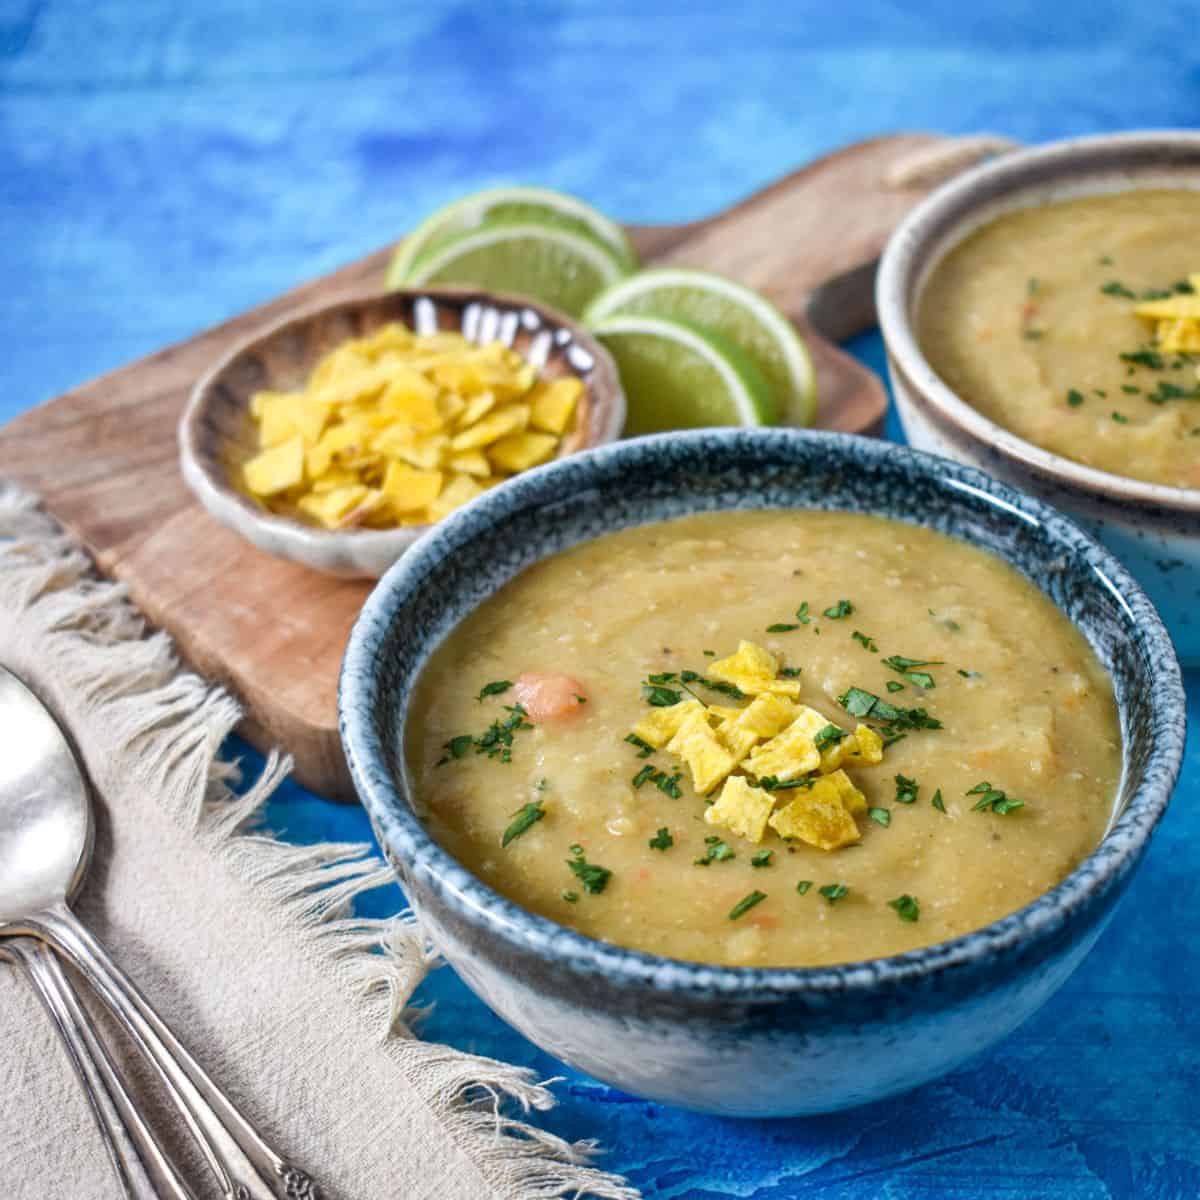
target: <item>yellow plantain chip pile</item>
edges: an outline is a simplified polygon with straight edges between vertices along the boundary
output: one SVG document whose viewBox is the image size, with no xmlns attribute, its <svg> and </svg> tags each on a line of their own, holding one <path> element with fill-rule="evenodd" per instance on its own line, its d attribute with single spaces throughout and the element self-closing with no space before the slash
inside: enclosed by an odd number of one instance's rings
<svg viewBox="0 0 1200 1200">
<path fill-rule="evenodd" d="M 261 449 L 241 467 L 244 490 L 268 510 L 329 529 L 380 528 L 434 523 L 503 479 L 551 459 L 573 426 L 584 385 L 577 379 L 539 380 L 535 367 L 498 341 L 480 347 L 456 332 L 416 335 L 401 323 L 390 323 L 369 336 L 345 341 L 322 358 L 301 392 L 256 392 L 250 406 Z"/>
</svg>

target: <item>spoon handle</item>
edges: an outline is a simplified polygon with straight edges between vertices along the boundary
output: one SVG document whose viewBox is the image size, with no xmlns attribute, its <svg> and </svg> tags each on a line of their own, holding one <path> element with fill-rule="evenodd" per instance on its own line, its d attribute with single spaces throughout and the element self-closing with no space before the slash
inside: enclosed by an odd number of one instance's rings
<svg viewBox="0 0 1200 1200">
<path fill-rule="evenodd" d="M 149 1061 L 200 1148 L 227 1200 L 321 1200 L 318 1187 L 306 1173 L 285 1162 L 269 1147 L 232 1102 L 217 1087 L 159 1017 L 132 982 L 113 961 L 99 941 L 64 906 L 44 910 L 22 921 L 22 926 L 50 943 L 79 969 Z"/>
<path fill-rule="evenodd" d="M 195 1200 L 191 1194 L 139 1112 L 103 1042 L 97 1037 L 73 987 L 56 955 L 44 944 L 32 938 L 18 937 L 4 941 L 0 953 L 24 970 L 41 1002 L 53 1020 L 83 1086 L 127 1200 Z"/>
</svg>

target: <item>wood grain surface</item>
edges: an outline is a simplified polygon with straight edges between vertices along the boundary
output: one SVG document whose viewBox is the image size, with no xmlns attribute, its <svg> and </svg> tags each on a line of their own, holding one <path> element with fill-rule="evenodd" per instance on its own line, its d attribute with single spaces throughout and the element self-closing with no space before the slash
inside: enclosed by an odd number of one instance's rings
<svg viewBox="0 0 1200 1200">
<path fill-rule="evenodd" d="M 81 540 L 103 573 L 124 582 L 148 619 L 174 636 L 183 655 L 203 674 L 228 686 L 246 704 L 245 736 L 258 747 L 282 746 L 295 756 L 297 780 L 319 794 L 354 799 L 337 735 L 336 684 L 344 643 L 370 585 L 327 577 L 267 556 L 215 523 L 190 496 L 177 466 L 176 425 L 190 389 L 214 360 L 238 342 L 307 307 L 379 288 L 389 252 L 387 248 L 192 338 L 84 385 L 29 411 L 0 431 L 0 472 L 43 497 L 47 509 Z M 876 433 L 887 401 L 877 377 L 806 325 L 806 304 L 812 288 L 875 259 L 892 229 L 924 192 L 889 188 L 884 180 L 889 166 L 937 137 L 903 133 L 856 144 L 807 166 L 719 215 L 688 225 L 631 228 L 631 235 L 645 263 L 695 266 L 721 272 L 769 295 L 806 332 L 816 365 L 821 399 L 819 426 Z"/>
</svg>

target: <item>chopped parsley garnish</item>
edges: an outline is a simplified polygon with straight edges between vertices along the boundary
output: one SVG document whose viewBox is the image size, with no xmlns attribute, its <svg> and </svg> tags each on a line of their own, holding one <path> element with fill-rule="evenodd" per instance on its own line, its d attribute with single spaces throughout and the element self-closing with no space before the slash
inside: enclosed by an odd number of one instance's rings
<svg viewBox="0 0 1200 1200">
<path fill-rule="evenodd" d="M 1132 366 L 1143 366 L 1153 370 L 1162 370 L 1166 362 L 1160 353 L 1151 349 L 1143 349 L 1133 352 L 1119 353 L 1120 360 Z"/>
<path fill-rule="evenodd" d="M 598 894 L 604 891 L 612 875 L 612 871 L 604 867 L 588 862 L 581 847 L 574 844 L 570 849 L 574 857 L 565 862 L 586 891 L 592 894 Z"/>
<path fill-rule="evenodd" d="M 674 840 L 667 827 L 660 827 L 655 836 L 649 840 L 648 844 L 650 848 L 664 852 L 674 844 Z"/>
<path fill-rule="evenodd" d="M 1119 281 L 1114 280 L 1106 283 L 1100 287 L 1100 291 L 1105 294 L 1130 299 L 1138 299 L 1135 293 Z"/>
<path fill-rule="evenodd" d="M 1192 388 L 1185 388 L 1165 380 L 1159 380 L 1155 391 L 1147 395 L 1148 400 L 1157 405 L 1161 405 L 1171 400 L 1200 400 L 1200 385 Z"/>
<path fill-rule="evenodd" d="M 947 812 L 940 789 L 936 790 L 931 799 L 931 803 L 934 808 L 943 813 Z"/>
<path fill-rule="evenodd" d="M 916 898 L 908 894 L 904 894 L 898 898 L 888 901 L 888 906 L 896 911 L 901 920 L 908 922 L 917 922 L 920 914 L 919 903 Z"/>
<path fill-rule="evenodd" d="M 522 835 L 545 816 L 541 799 L 527 803 L 513 814 L 513 819 L 502 834 L 501 843 L 502 848 L 506 848 L 511 842 Z"/>
<path fill-rule="evenodd" d="M 813 740 L 814 747 L 819 753 L 828 747 L 836 744 L 848 736 L 847 732 L 830 722 L 818 731 Z"/>
<path fill-rule="evenodd" d="M 854 613 L 854 606 L 849 600 L 843 599 L 823 611 L 823 615 L 830 619 L 841 619 Z"/>
<path fill-rule="evenodd" d="M 1141 389 L 1135 385 L 1123 384 L 1121 387 L 1122 392 L 1131 395 L 1141 393 Z"/>
<path fill-rule="evenodd" d="M 882 660 L 884 665 L 904 677 L 916 686 L 926 689 L 931 689 L 935 687 L 935 682 L 929 673 L 918 668 L 943 664 L 942 660 L 920 660 L 898 655 L 893 655 Z"/>
<path fill-rule="evenodd" d="M 822 886 L 818 892 L 832 905 L 843 898 L 848 894 L 850 890 L 848 886 L 840 883 L 835 883 Z"/>
<path fill-rule="evenodd" d="M 1085 398 L 1078 389 L 1072 388 L 1067 393 L 1067 404 L 1072 407 L 1078 407 L 1084 404 Z"/>
<path fill-rule="evenodd" d="M 813 881 L 809 880 L 802 880 L 797 883 L 796 888 L 797 893 L 803 896 L 813 887 Z"/>
<path fill-rule="evenodd" d="M 654 747 L 649 744 L 635 734 L 631 732 L 624 739 L 625 742 L 630 744 L 637 748 L 639 752 L 637 757 L 642 758 L 646 758 L 650 756 L 654 753 Z"/>
<path fill-rule="evenodd" d="M 576 903 L 579 899 L 579 894 L 573 891 L 565 890 L 561 892 L 561 898 L 568 903 Z"/>
<path fill-rule="evenodd" d="M 762 868 L 770 866 L 773 852 L 770 848 L 756 852 L 751 858 L 751 866 L 754 868 Z"/>
<path fill-rule="evenodd" d="M 514 684 L 508 680 L 499 680 L 488 683 L 481 689 L 476 698 L 480 702 L 485 698 L 494 695 L 502 694 L 510 689 Z"/>
<path fill-rule="evenodd" d="M 912 804 L 917 801 L 920 786 L 916 780 L 897 774 L 894 778 L 896 789 L 895 799 L 897 803 L 906 804 Z"/>
<path fill-rule="evenodd" d="M 440 766 L 454 759 L 463 758 L 469 751 L 474 743 L 474 738 L 468 734 L 454 737 L 444 744 L 443 749 L 446 752 L 436 765 Z"/>
<path fill-rule="evenodd" d="M 784 633 L 793 631 L 801 627 L 800 624 L 776 623 L 766 627 L 766 632 L 773 634 Z"/>
<path fill-rule="evenodd" d="M 892 733 L 905 729 L 941 729 L 941 721 L 929 716 L 924 708 L 900 708 L 874 694 L 857 687 L 851 687 L 838 698 L 838 703 L 852 715 L 887 723 Z"/>
<path fill-rule="evenodd" d="M 1124 414 L 1115 410 L 1111 413 L 1111 419 L 1115 422 L 1122 424 L 1129 424 L 1129 418 Z"/>
<path fill-rule="evenodd" d="M 691 672 L 685 672 L 689 682 L 693 681 L 708 689 L 728 696 L 734 699 L 746 699 L 748 695 L 731 683 L 710 679 Z"/>
<path fill-rule="evenodd" d="M 727 861 L 735 857 L 734 851 L 723 841 L 716 835 L 705 838 L 706 848 L 704 856 L 694 861 L 694 865 L 701 865 L 706 866 L 713 862 Z"/>
<path fill-rule="evenodd" d="M 757 787 L 769 792 L 774 791 L 789 790 L 799 788 L 811 788 L 814 784 L 814 778 L 806 777 L 787 779 L 780 779 L 775 776 L 768 775 L 760 777 L 757 781 Z"/>
<path fill-rule="evenodd" d="M 765 893 L 755 890 L 740 900 L 728 914 L 730 920 L 736 920 L 767 898 Z"/>
<path fill-rule="evenodd" d="M 863 634 L 857 630 L 852 633 L 852 639 L 858 642 L 867 650 L 872 653 L 878 653 L 878 647 L 873 638 Z"/>
<path fill-rule="evenodd" d="M 580 705 L 588 703 L 587 697 L 577 693 L 573 693 L 574 698 Z"/>
<path fill-rule="evenodd" d="M 652 674 L 648 675 L 647 679 L 650 684 L 664 684 L 674 682 L 678 677 L 675 672 L 661 672 L 663 673 Z"/>
<path fill-rule="evenodd" d="M 779 677 L 792 679 L 797 678 L 802 674 L 802 669 L 798 667 L 793 667 L 785 666 L 779 669 Z"/>
<path fill-rule="evenodd" d="M 868 809 L 868 817 L 881 826 L 887 828 L 890 824 L 891 818 L 889 810 L 878 807 L 872 807 Z"/>
<path fill-rule="evenodd" d="M 682 702 L 682 692 L 654 683 L 656 676 L 649 676 L 650 682 L 642 683 L 642 694 L 647 703 L 655 707 L 669 707 Z"/>
<path fill-rule="evenodd" d="M 895 680 L 890 680 L 886 682 L 886 690 L 890 693 L 896 693 L 904 690 L 904 685 Z"/>
<path fill-rule="evenodd" d="M 440 766 L 454 759 L 463 758 L 473 745 L 476 754 L 485 754 L 490 758 L 498 758 L 500 762 L 508 763 L 512 761 L 511 751 L 514 733 L 535 727 L 526 720 L 527 712 L 519 703 L 512 706 L 503 706 L 509 717 L 496 719 L 480 736 L 459 735 L 445 744 L 443 748 L 447 753 L 434 765 Z"/>
<path fill-rule="evenodd" d="M 964 678 L 969 679 L 981 677 L 981 672 L 959 668 L 957 670 L 957 674 Z"/>
<path fill-rule="evenodd" d="M 639 789 L 644 783 L 651 782 L 661 791 L 672 798 L 678 799 L 682 794 L 678 786 L 683 774 L 678 773 L 668 776 L 666 772 L 655 769 L 652 764 L 645 764 L 632 779 L 632 784 L 635 789 Z"/>
<path fill-rule="evenodd" d="M 811 619 L 810 614 L 810 607 L 808 602 L 804 601 L 799 605 L 795 615 L 798 622 L 803 625 L 809 624 Z"/>
<path fill-rule="evenodd" d="M 716 657 L 716 652 L 710 649 L 705 649 L 701 651 L 704 657 Z"/>
<path fill-rule="evenodd" d="M 980 799 L 972 806 L 972 811 L 991 811 L 999 815 L 1006 815 L 1011 812 L 1024 807 L 1024 801 L 1015 798 L 1011 798 L 1002 790 L 993 788 L 989 782 L 981 782 L 964 794 L 968 796 L 978 795 Z"/>
</svg>

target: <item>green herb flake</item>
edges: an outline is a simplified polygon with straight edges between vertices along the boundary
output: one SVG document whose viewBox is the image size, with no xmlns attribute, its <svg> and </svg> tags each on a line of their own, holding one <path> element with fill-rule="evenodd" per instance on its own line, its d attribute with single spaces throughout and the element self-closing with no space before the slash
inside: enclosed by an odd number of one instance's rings
<svg viewBox="0 0 1200 1200">
<path fill-rule="evenodd" d="M 796 888 L 797 893 L 802 896 L 807 894 L 813 885 L 813 881 L 809 880 L 802 880 L 797 883 Z"/>
<path fill-rule="evenodd" d="M 797 667 L 792 667 L 786 666 L 779 669 L 779 677 L 792 679 L 800 677 L 802 673 L 802 669 Z"/>
<path fill-rule="evenodd" d="M 764 868 L 770 866 L 773 853 L 771 849 L 766 849 L 757 852 L 752 856 L 750 861 L 753 868 Z"/>
<path fill-rule="evenodd" d="M 895 910 L 901 920 L 908 922 L 918 922 L 920 913 L 919 904 L 916 898 L 908 894 L 904 894 L 898 898 L 888 901 L 888 906 Z"/>
<path fill-rule="evenodd" d="M 512 761 L 511 752 L 515 733 L 523 730 L 532 729 L 533 725 L 525 719 L 527 712 L 519 703 L 511 706 L 504 706 L 504 711 L 510 715 L 505 718 L 498 718 L 478 737 L 473 740 L 476 753 L 507 763 Z"/>
<path fill-rule="evenodd" d="M 444 756 L 435 764 L 440 767 L 454 759 L 459 759 L 465 756 L 470 750 L 474 743 L 474 739 L 470 734 L 456 736 L 443 745 Z"/>
<path fill-rule="evenodd" d="M 513 819 L 502 834 L 501 843 L 502 848 L 506 848 L 511 842 L 522 835 L 545 816 L 541 799 L 527 803 L 513 814 Z"/>
<path fill-rule="evenodd" d="M 1084 404 L 1085 398 L 1081 392 L 1075 388 L 1071 388 L 1067 393 L 1067 404 L 1072 407 L 1078 407 Z"/>
<path fill-rule="evenodd" d="M 577 903 L 579 899 L 579 894 L 573 891 L 565 890 L 561 892 L 561 898 L 568 903 Z"/>
<path fill-rule="evenodd" d="M 1141 393 L 1141 389 L 1135 385 L 1126 384 L 1122 384 L 1121 389 L 1123 393 L 1133 395 Z"/>
<path fill-rule="evenodd" d="M 872 653 L 878 653 L 878 647 L 873 638 L 863 634 L 857 630 L 852 633 L 852 639 L 858 642 L 867 650 Z"/>
<path fill-rule="evenodd" d="M 830 904 L 834 904 L 844 898 L 849 892 L 849 887 L 841 883 L 833 883 L 819 887 L 819 892 Z"/>
<path fill-rule="evenodd" d="M 1162 370 L 1165 365 L 1165 360 L 1159 352 L 1151 349 L 1143 349 L 1133 352 L 1119 353 L 1120 360 L 1128 364 L 1130 368 L 1141 366 L 1153 370 Z"/>
<path fill-rule="evenodd" d="M 1136 294 L 1123 284 L 1116 280 L 1112 280 L 1102 285 L 1099 290 L 1104 294 L 1130 299 L 1137 299 Z"/>
<path fill-rule="evenodd" d="M 891 818 L 890 811 L 886 809 L 877 807 L 872 807 L 868 809 L 868 817 L 884 828 L 890 826 Z"/>
<path fill-rule="evenodd" d="M 896 693 L 904 690 L 904 685 L 897 681 L 891 680 L 886 681 L 886 690 L 890 693 Z"/>
<path fill-rule="evenodd" d="M 669 707 L 682 702 L 682 694 L 678 691 L 651 682 L 642 684 L 642 695 L 649 705 L 656 707 Z M 651 676 L 651 680 L 655 679 Z"/>
<path fill-rule="evenodd" d="M 588 862 L 581 847 L 576 844 L 570 848 L 574 858 L 566 860 L 566 864 L 586 891 L 592 894 L 598 894 L 604 891 L 612 875 L 612 871 L 602 866 Z"/>
<path fill-rule="evenodd" d="M 931 803 L 934 808 L 943 813 L 947 812 L 940 788 L 936 790 L 931 799 Z"/>
<path fill-rule="evenodd" d="M 933 689 L 936 685 L 932 676 L 926 671 L 919 669 L 928 666 L 943 665 L 942 660 L 923 660 L 910 658 L 899 655 L 892 655 L 882 661 L 885 666 L 904 677 L 915 686 L 928 690 Z"/>
<path fill-rule="evenodd" d="M 630 744 L 637 748 L 639 752 L 637 758 L 646 758 L 650 756 L 654 753 L 655 748 L 632 732 L 624 737 L 625 742 Z"/>
<path fill-rule="evenodd" d="M 800 628 L 800 624 L 776 623 L 766 627 L 766 632 L 772 634 L 785 633 L 793 631 Z"/>
<path fill-rule="evenodd" d="M 809 624 L 811 619 L 810 614 L 810 607 L 808 602 L 804 601 L 799 605 L 795 615 L 798 622 L 803 625 Z"/>
<path fill-rule="evenodd" d="M 842 619 L 850 615 L 854 612 L 854 606 L 849 600 L 843 599 L 823 611 L 823 615 L 827 618 L 833 620 Z"/>
<path fill-rule="evenodd" d="M 1024 801 L 1015 798 L 1011 798 L 1002 790 L 993 788 L 990 782 L 984 781 L 976 785 L 965 793 L 968 796 L 979 796 L 980 798 L 972 807 L 972 811 L 990 811 L 998 815 L 1005 815 L 1024 807 Z"/>
<path fill-rule="evenodd" d="M 499 680 L 488 683 L 481 689 L 476 698 L 478 703 L 490 696 L 501 694 L 511 689 L 513 685 L 512 681 L 506 680 Z"/>
<path fill-rule="evenodd" d="M 648 845 L 652 849 L 664 852 L 674 844 L 674 840 L 667 827 L 660 827 L 654 837 L 649 840 Z"/>
<path fill-rule="evenodd" d="M 1115 422 L 1121 424 L 1129 424 L 1129 418 L 1124 414 L 1115 410 L 1111 413 L 1111 419 Z"/>
<path fill-rule="evenodd" d="M 716 657 L 716 652 L 710 649 L 702 649 L 702 655 L 706 657 Z"/>
<path fill-rule="evenodd" d="M 710 836 L 705 839 L 706 849 L 702 857 L 694 861 L 694 865 L 701 866 L 706 866 L 713 862 L 718 862 L 731 860 L 735 857 L 735 853 L 726 843 L 716 836 Z"/>
<path fill-rule="evenodd" d="M 836 744 L 848 736 L 847 732 L 831 722 L 818 731 L 813 740 L 814 747 L 819 753 L 828 747 Z"/>
<path fill-rule="evenodd" d="M 639 789 L 644 784 L 652 780 L 656 774 L 656 770 L 651 764 L 645 764 L 635 775 L 632 779 L 632 784 L 635 789 Z"/>
<path fill-rule="evenodd" d="M 898 774 L 893 778 L 896 785 L 896 793 L 895 798 L 896 802 L 907 805 L 915 803 L 918 798 L 919 790 L 919 783 L 915 780 Z"/>
<path fill-rule="evenodd" d="M 852 715 L 882 722 L 890 726 L 889 733 L 894 735 L 905 729 L 942 729 L 942 722 L 930 716 L 924 708 L 919 707 L 907 709 L 898 707 L 874 694 L 857 687 L 851 687 L 838 698 L 838 703 Z"/>
<path fill-rule="evenodd" d="M 756 889 L 741 899 L 728 914 L 728 919 L 732 921 L 737 920 L 750 910 L 766 899 L 768 895 Z"/>
</svg>

